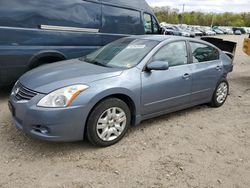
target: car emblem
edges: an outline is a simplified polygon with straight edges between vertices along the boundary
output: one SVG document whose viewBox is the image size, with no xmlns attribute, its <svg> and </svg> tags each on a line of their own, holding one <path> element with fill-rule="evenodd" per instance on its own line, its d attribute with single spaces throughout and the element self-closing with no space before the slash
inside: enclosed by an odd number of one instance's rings
<svg viewBox="0 0 250 188">
<path fill-rule="evenodd" d="M 16 95 L 17 95 L 20 89 L 21 88 L 16 88 L 14 92 L 15 94 Z"/>
</svg>

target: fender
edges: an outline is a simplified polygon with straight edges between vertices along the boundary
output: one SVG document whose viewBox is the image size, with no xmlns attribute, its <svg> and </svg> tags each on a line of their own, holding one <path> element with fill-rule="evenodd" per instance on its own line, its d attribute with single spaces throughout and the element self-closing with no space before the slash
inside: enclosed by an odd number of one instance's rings
<svg viewBox="0 0 250 188">
<path fill-rule="evenodd" d="M 140 110 L 139 112 L 140 106 L 140 97 L 139 95 L 137 96 L 131 91 L 125 88 L 111 88 L 113 89 L 109 89 L 97 94 L 91 98 L 91 99 L 88 106 L 90 106 L 92 110 L 100 101 L 101 101 L 106 98 L 117 95 L 122 95 L 128 97 L 132 103 L 132 106 L 134 110 L 134 112 L 132 112 L 136 120 L 136 125 L 138 121 L 139 120 L 137 120 L 140 115 Z"/>
</svg>

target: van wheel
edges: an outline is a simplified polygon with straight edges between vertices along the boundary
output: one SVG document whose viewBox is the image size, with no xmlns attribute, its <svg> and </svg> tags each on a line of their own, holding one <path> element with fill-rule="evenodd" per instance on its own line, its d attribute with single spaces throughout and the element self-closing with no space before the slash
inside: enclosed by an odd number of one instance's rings
<svg viewBox="0 0 250 188">
<path fill-rule="evenodd" d="M 118 142 L 124 137 L 125 133 L 126 133 L 131 121 L 131 113 L 129 108 L 127 104 L 121 100 L 116 98 L 110 98 L 103 101 L 94 108 L 89 117 L 87 123 L 87 136 L 89 141 L 93 144 L 97 146 L 106 147 L 114 144 Z"/>
<path fill-rule="evenodd" d="M 229 85 L 227 80 L 225 79 L 223 79 L 218 83 L 213 95 L 212 101 L 210 103 L 211 106 L 214 107 L 218 107 L 222 106 L 225 102 L 227 98 L 229 91 Z"/>
</svg>

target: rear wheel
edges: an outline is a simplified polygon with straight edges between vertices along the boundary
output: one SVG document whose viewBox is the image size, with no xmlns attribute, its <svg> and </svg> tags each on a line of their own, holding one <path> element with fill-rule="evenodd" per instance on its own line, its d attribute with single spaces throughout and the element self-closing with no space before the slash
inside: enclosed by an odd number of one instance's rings
<svg viewBox="0 0 250 188">
<path fill-rule="evenodd" d="M 218 83 L 214 93 L 213 96 L 212 100 L 210 104 L 214 107 L 218 107 L 222 106 L 225 102 L 227 98 L 229 91 L 229 85 L 227 80 L 225 79 L 222 80 Z"/>
<path fill-rule="evenodd" d="M 116 98 L 111 98 L 105 100 L 96 106 L 90 115 L 87 124 L 87 136 L 89 141 L 93 144 L 99 146 L 106 147 L 114 144 L 121 140 L 127 131 L 129 125 L 131 120 L 131 117 L 130 110 L 127 104 L 121 100 Z"/>
</svg>

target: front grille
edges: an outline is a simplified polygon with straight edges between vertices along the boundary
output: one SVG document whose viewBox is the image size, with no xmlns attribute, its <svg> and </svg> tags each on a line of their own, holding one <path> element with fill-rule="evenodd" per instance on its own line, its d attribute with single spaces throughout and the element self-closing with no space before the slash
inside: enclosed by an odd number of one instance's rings
<svg viewBox="0 0 250 188">
<path fill-rule="evenodd" d="M 15 98 L 18 101 L 28 101 L 30 100 L 38 94 L 38 93 L 29 89 L 25 87 L 19 83 L 18 83 L 15 88 L 14 90 Z"/>
</svg>

